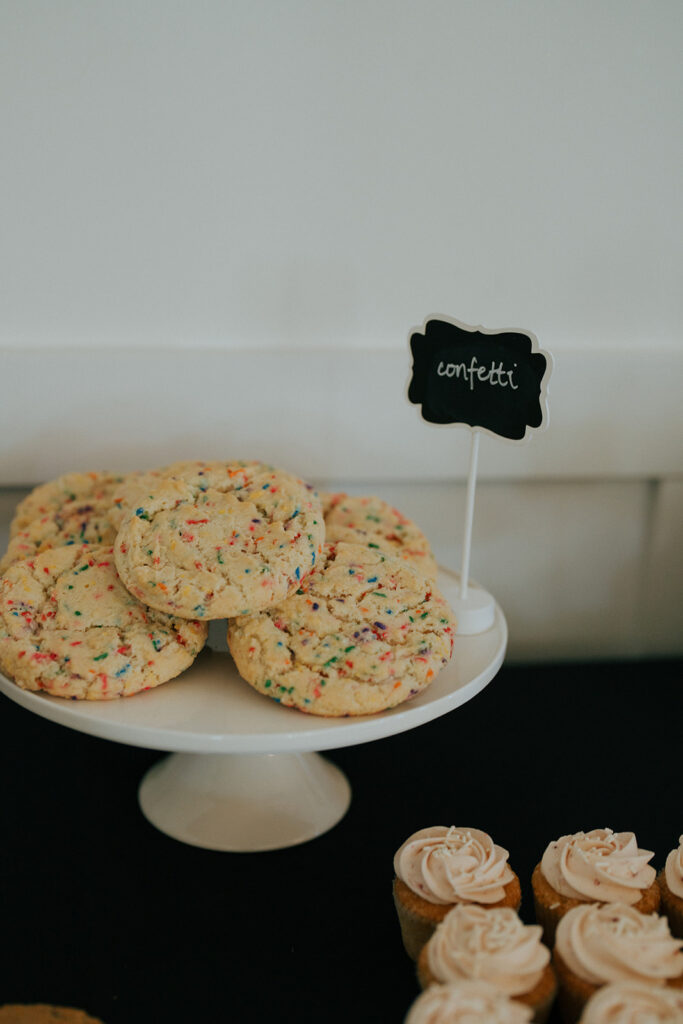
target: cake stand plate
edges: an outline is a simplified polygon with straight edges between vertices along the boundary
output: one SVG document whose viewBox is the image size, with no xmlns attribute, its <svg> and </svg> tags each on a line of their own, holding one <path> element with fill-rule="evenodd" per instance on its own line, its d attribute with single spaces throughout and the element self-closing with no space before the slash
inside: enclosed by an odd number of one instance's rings
<svg viewBox="0 0 683 1024">
<path fill-rule="evenodd" d="M 347 811 L 352 793 L 345 775 L 317 751 L 360 744 L 409 730 L 450 712 L 476 695 L 494 678 L 503 661 L 507 644 L 507 623 L 497 604 L 493 626 L 481 634 L 456 636 L 453 657 L 424 693 L 393 709 L 371 716 L 324 719 L 285 707 L 253 690 L 238 674 L 225 643 L 225 622 L 212 623 L 208 645 L 188 671 L 162 686 L 126 699 L 102 702 L 75 701 L 22 690 L 0 673 L 0 691 L 18 704 L 47 719 L 88 734 L 131 745 L 173 752 L 146 772 L 139 789 L 140 807 L 149 821 L 166 834 L 192 845 L 224 851 L 255 851 L 287 847 L 312 839 L 333 827 Z M 458 576 L 441 568 L 440 581 L 451 588 Z"/>
</svg>

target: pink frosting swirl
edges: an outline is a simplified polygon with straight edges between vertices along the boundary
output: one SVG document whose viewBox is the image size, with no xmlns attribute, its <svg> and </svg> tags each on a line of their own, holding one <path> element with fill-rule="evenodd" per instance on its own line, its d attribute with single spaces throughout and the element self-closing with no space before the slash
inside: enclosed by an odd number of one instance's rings
<svg viewBox="0 0 683 1024">
<path fill-rule="evenodd" d="M 486 833 L 476 829 L 435 826 L 415 832 L 397 851 L 394 858 L 394 869 L 397 876 L 415 893 L 434 904 L 449 905 L 462 900 L 488 904 L 498 902 L 505 897 L 504 886 L 515 878 L 507 863 L 508 852 L 495 844 Z"/>
<path fill-rule="evenodd" d="M 668 987 L 653 986 L 637 981 L 623 981 L 608 984 L 600 988 L 587 1002 L 579 1024 L 680 1024 L 683 1019 L 683 991 Z"/>
<path fill-rule="evenodd" d="M 512 908 L 486 908 L 472 904 L 460 904 L 447 914 L 427 944 L 427 960 L 432 973 L 440 982 L 453 982 L 464 979 L 478 979 L 488 981 L 511 997 L 531 991 L 541 979 L 544 970 L 550 959 L 550 952 L 541 942 L 542 927 L 535 925 L 525 925 Z"/>
<path fill-rule="evenodd" d="M 532 1012 L 530 1008 L 513 1001 L 493 986 L 483 981 L 464 981 L 457 984 L 432 985 L 417 998 L 406 1017 L 405 1024 L 529 1024 L 532 1019 Z"/>
<path fill-rule="evenodd" d="M 674 895 L 683 898 L 683 835 L 679 839 L 679 847 L 671 851 L 667 857 L 665 865 L 665 877 L 668 887 Z"/>
<path fill-rule="evenodd" d="M 656 914 L 645 915 L 625 904 L 609 903 L 605 904 L 586 904 L 572 908 L 560 921 L 557 928 L 555 949 L 566 964 L 577 976 L 594 985 L 621 980 L 638 980 L 653 984 L 662 984 L 683 974 L 683 940 L 677 940 L 670 935 L 667 919 Z"/>
<path fill-rule="evenodd" d="M 616 833 L 609 829 L 596 829 L 589 832 L 563 836 L 548 845 L 541 860 L 541 870 L 548 883 L 561 895 L 576 899 L 605 902 L 619 902 L 631 905 L 639 901 L 643 892 L 653 884 L 657 872 L 646 863 L 654 856 L 653 852 L 639 849 L 634 834 L 629 832 Z"/>
</svg>

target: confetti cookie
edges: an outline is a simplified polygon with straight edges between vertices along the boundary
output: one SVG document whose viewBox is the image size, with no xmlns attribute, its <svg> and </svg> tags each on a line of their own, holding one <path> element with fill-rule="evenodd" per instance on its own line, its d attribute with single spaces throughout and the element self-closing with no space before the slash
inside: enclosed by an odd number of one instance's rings
<svg viewBox="0 0 683 1024">
<path fill-rule="evenodd" d="M 44 1004 L 6 1004 L 0 1007 L 0 1024 L 102 1024 L 102 1022 L 81 1010 Z"/>
<path fill-rule="evenodd" d="M 121 481 L 113 492 L 113 506 L 110 515 L 117 531 L 130 510 L 139 507 L 141 503 L 152 497 L 159 480 L 179 475 L 190 474 L 190 479 L 201 483 L 201 479 L 211 468 L 212 464 L 204 461 L 180 461 L 162 467 L 129 473 Z"/>
<path fill-rule="evenodd" d="M 436 580 L 438 572 L 437 564 L 426 537 L 416 524 L 378 497 L 356 497 L 341 493 L 322 495 L 326 540 L 331 542 L 342 541 L 353 543 L 361 543 L 387 554 L 402 558 L 431 580 Z"/>
<path fill-rule="evenodd" d="M 363 546 L 342 542 L 326 545 L 320 562 L 293 595 L 276 607 L 253 615 L 239 617 L 228 623 L 228 643 L 241 676 L 260 692 L 285 704 L 320 716 L 370 715 L 394 706 L 421 692 L 451 658 L 455 622 L 451 610 L 432 584 L 408 564 Z"/>
<path fill-rule="evenodd" d="M 65 505 L 75 502 L 85 504 L 91 502 L 112 502 L 115 491 L 120 487 L 125 479 L 125 475 L 101 471 L 84 473 L 74 472 L 65 474 L 54 480 L 42 484 L 35 488 L 17 505 L 13 519 L 10 525 L 10 538 L 23 530 L 34 520 L 53 515 Z"/>
<path fill-rule="evenodd" d="M 50 549 L 80 543 L 113 544 L 117 530 L 112 518 L 111 495 L 68 500 L 32 521 L 13 536 L 4 555 L 0 561 L 0 573 L 5 572 L 9 566 Z"/>
<path fill-rule="evenodd" d="M 277 604 L 299 585 L 300 580 L 312 569 L 322 549 L 324 526 L 321 504 L 316 492 L 293 475 L 256 462 L 190 463 L 172 476 L 159 478 L 137 508 L 130 508 L 122 523 L 115 546 L 116 565 L 124 583 L 133 594 L 151 607 L 179 616 L 210 620 L 245 614 Z"/>
<path fill-rule="evenodd" d="M 125 589 L 117 575 L 111 546 L 73 545 L 54 549 L 12 566 L 0 580 L 0 667 L 20 688 L 75 699 L 107 700 L 157 686 L 179 674 L 192 663 L 206 641 L 206 624 L 173 617 L 148 610 Z"/>
</svg>

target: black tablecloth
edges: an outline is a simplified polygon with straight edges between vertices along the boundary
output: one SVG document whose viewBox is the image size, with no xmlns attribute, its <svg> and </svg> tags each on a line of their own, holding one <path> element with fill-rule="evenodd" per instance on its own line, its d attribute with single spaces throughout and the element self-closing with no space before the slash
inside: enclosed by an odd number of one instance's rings
<svg viewBox="0 0 683 1024">
<path fill-rule="evenodd" d="M 47 1002 L 82 1007 L 110 1024 L 183 1021 L 401 1022 L 419 990 L 413 964 L 403 952 L 391 894 L 393 852 L 414 830 L 434 824 L 480 827 L 510 851 L 510 864 L 523 880 L 522 918 L 533 921 L 529 877 L 547 842 L 561 834 L 598 827 L 635 831 L 640 846 L 654 851 L 657 868 L 683 832 L 681 785 L 683 660 L 616 663 L 506 666 L 479 696 L 445 717 L 404 734 L 327 754 L 348 775 L 353 791 L 351 807 L 337 827 L 311 842 L 281 851 L 252 854 L 219 853 L 191 847 L 166 837 L 147 822 L 137 806 L 137 786 L 147 768 L 164 755 L 90 737 L 41 719 L 2 697 L 0 704 L 2 775 L 2 930 L 5 936 L 0 1002 Z"/>
</svg>

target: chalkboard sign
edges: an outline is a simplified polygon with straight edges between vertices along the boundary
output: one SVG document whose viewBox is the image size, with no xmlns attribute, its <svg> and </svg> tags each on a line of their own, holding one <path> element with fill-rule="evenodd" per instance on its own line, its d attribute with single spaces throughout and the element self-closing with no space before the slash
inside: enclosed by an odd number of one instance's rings
<svg viewBox="0 0 683 1024">
<path fill-rule="evenodd" d="M 420 405 L 423 419 L 436 424 L 465 424 L 513 441 L 527 440 L 527 429 L 542 429 L 547 423 L 546 387 L 551 367 L 550 357 L 538 349 L 534 335 L 512 330 L 489 331 L 443 318 L 431 318 L 426 321 L 422 330 L 412 333 L 410 342 L 413 359 L 413 371 L 408 392 L 410 402 Z"/>
</svg>

